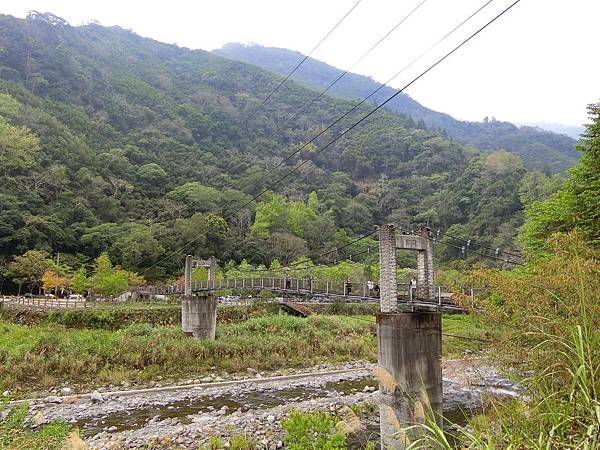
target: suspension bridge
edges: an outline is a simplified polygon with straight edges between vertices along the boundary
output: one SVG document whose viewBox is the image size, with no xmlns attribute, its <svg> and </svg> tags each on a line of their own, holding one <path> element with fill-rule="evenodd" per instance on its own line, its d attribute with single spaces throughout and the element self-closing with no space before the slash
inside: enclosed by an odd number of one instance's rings
<svg viewBox="0 0 600 450">
<path fill-rule="evenodd" d="M 325 303 L 338 302 L 362 304 L 366 303 L 378 304 L 380 300 L 379 285 L 375 283 L 372 289 L 368 283 L 361 282 L 349 284 L 343 281 L 331 281 L 308 278 L 272 277 L 237 277 L 212 280 L 196 281 L 191 282 L 189 295 L 203 295 L 225 291 L 247 296 L 264 291 L 295 299 L 299 302 L 314 303 Z M 436 293 L 434 299 L 420 299 L 416 293 L 418 288 L 411 291 L 410 283 L 397 283 L 398 298 L 398 307 L 412 309 L 441 310 L 446 313 L 459 312 L 467 312 L 466 308 L 456 304 L 453 300 L 454 294 L 444 286 L 431 286 L 431 290 Z M 135 292 L 142 297 L 152 297 L 158 295 L 185 295 L 185 284 L 175 284 L 168 286 L 149 286 L 137 288 Z M 476 291 L 469 288 L 463 295 L 474 296 Z"/>
</svg>

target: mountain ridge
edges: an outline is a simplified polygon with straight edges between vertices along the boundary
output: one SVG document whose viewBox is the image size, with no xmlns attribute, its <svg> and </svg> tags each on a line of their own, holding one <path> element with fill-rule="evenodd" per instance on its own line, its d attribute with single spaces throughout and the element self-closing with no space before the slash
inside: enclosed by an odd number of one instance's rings
<svg viewBox="0 0 600 450">
<path fill-rule="evenodd" d="M 445 113 L 435 111 L 422 105 L 407 94 L 402 93 L 385 106 L 388 110 L 405 115 L 416 121 L 422 121 L 428 127 L 445 130 L 449 136 L 463 144 L 476 146 L 481 151 L 488 152 L 504 149 L 516 154 L 522 158 L 526 166 L 531 169 L 545 169 L 554 172 L 563 172 L 576 163 L 579 154 L 572 148 L 576 141 L 570 137 L 543 130 L 537 127 L 523 126 L 519 127 L 509 122 L 487 119 L 483 122 L 460 121 Z M 212 53 L 260 66 L 283 77 L 305 56 L 298 52 L 274 47 L 264 47 L 256 44 L 248 45 L 229 43 Z M 293 80 L 312 89 L 322 90 L 344 72 L 324 62 L 309 57 L 292 76 Z M 329 95 L 347 99 L 363 99 L 381 85 L 369 77 L 352 73 L 348 73 L 328 91 Z M 373 98 L 374 103 L 381 103 L 397 90 L 385 85 Z"/>
</svg>

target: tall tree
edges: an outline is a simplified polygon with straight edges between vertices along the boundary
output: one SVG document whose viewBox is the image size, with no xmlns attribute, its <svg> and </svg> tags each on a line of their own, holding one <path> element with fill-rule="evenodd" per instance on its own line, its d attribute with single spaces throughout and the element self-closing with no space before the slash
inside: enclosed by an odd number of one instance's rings
<svg viewBox="0 0 600 450">
<path fill-rule="evenodd" d="M 10 275 L 15 283 L 20 285 L 25 284 L 29 287 L 31 293 L 36 286 L 38 289 L 38 293 L 41 293 L 42 282 L 42 278 L 45 272 L 53 266 L 53 261 L 49 258 L 49 254 L 44 251 L 34 250 L 30 250 L 19 256 L 15 256 L 8 266 L 7 271 Z"/>
<path fill-rule="evenodd" d="M 582 152 L 582 157 L 576 166 L 569 171 L 569 177 L 561 189 L 548 200 L 540 202 L 534 202 L 526 213 L 527 220 L 521 231 L 521 240 L 526 251 L 533 256 L 542 256 L 549 251 L 545 241 L 552 233 L 576 230 L 580 231 L 591 245 L 600 247 L 600 103 L 589 105 L 588 109 L 591 121 L 587 126 L 580 143 L 576 148 Z"/>
</svg>

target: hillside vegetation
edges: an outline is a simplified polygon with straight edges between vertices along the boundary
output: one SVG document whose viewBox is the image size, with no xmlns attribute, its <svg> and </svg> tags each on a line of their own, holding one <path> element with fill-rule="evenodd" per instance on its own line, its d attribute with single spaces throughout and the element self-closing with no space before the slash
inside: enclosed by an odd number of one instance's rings
<svg viewBox="0 0 600 450">
<path fill-rule="evenodd" d="M 460 121 L 447 114 L 432 110 L 422 105 L 406 94 L 402 94 L 390 102 L 386 107 L 390 110 L 410 118 L 410 120 L 435 129 L 444 130 L 448 136 L 464 144 L 473 145 L 483 152 L 491 152 L 502 149 L 510 151 L 522 158 L 527 168 L 563 172 L 577 161 L 578 155 L 572 148 L 576 140 L 565 135 L 553 133 L 534 126 L 516 126 L 512 123 L 485 118 L 483 122 Z M 257 45 L 246 45 L 231 43 L 216 51 L 217 54 L 256 65 L 281 75 L 286 75 L 305 56 L 297 52 L 285 49 L 264 47 Z M 293 79 L 299 83 L 311 88 L 323 90 L 344 71 L 317 60 L 309 58 L 294 75 Z M 379 83 L 366 76 L 349 73 L 328 92 L 333 95 L 348 99 L 364 98 L 379 87 Z M 379 104 L 395 92 L 393 88 L 386 86 L 371 98 L 374 103 Z"/>
<path fill-rule="evenodd" d="M 391 112 L 383 110 L 323 152 L 316 151 L 369 109 L 360 108 L 272 173 L 268 170 L 352 106 L 350 101 L 325 97 L 285 126 L 283 121 L 315 93 L 290 81 L 262 108 L 256 109 L 280 79 L 265 70 L 199 50 L 190 50 L 144 38 L 124 29 L 93 24 L 74 27 L 52 14 L 32 13 L 26 20 L 0 15 L 0 222 L 0 263 L 8 264 L 14 256 L 36 248 L 52 258 L 59 251 L 66 271 L 88 265 L 103 252 L 124 269 L 140 272 L 149 280 L 180 274 L 183 252 L 229 260 L 269 264 L 280 257 L 314 256 L 349 241 L 349 237 L 372 231 L 375 225 L 392 221 L 408 227 L 427 222 L 494 247 L 511 248 L 521 219 L 523 202 L 542 199 L 553 191 L 556 179 L 542 172 L 527 172 L 518 156 L 503 151 L 485 155 Z M 255 202 L 247 202 L 268 184 L 304 160 L 306 165 Z M 440 255 L 448 261 L 460 255 L 450 246 Z M 536 191 L 525 199 L 519 190 L 535 184 Z M 3 270 L 7 287 L 16 276 Z M 348 253 L 331 254 L 331 259 L 343 259 Z"/>
</svg>

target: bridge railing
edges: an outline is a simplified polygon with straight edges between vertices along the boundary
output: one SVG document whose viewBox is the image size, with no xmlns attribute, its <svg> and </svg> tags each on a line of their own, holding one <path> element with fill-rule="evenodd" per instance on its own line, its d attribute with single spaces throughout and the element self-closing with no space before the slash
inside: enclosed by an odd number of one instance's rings
<svg viewBox="0 0 600 450">
<path fill-rule="evenodd" d="M 36 297 L 30 298 L 18 296 L 10 299 L 9 302 L 15 305 L 25 306 L 46 307 L 55 307 L 68 308 L 79 307 L 84 308 L 88 306 L 85 299 L 52 298 L 44 297 Z"/>
<path fill-rule="evenodd" d="M 363 282 L 352 282 L 350 290 L 346 282 L 341 280 L 325 280 L 277 277 L 238 277 L 219 279 L 212 281 L 194 281 L 191 285 L 192 291 L 237 290 L 245 289 L 254 290 L 268 290 L 278 292 L 297 292 L 305 294 L 311 294 L 339 296 L 370 299 L 379 299 L 379 289 L 369 289 L 368 284 Z M 457 292 L 440 285 L 430 286 L 430 300 L 440 304 L 453 304 L 452 298 Z M 182 294 L 185 288 L 182 284 L 167 286 L 146 286 L 138 289 L 139 293 L 148 295 L 155 294 Z M 398 283 L 397 288 L 398 298 L 407 301 L 420 300 L 412 295 L 409 283 Z M 467 288 L 460 291 L 462 295 L 473 299 L 481 293 L 482 289 Z M 417 296 L 419 291 L 417 284 Z"/>
</svg>

